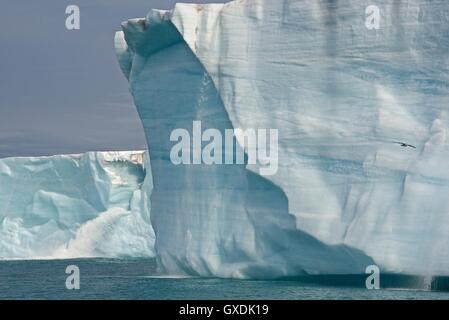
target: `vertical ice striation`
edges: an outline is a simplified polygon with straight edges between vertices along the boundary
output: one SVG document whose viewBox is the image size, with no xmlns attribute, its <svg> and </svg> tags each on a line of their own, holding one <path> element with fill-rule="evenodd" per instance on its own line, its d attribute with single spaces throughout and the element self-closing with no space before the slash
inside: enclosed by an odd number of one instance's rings
<svg viewBox="0 0 449 320">
<path fill-rule="evenodd" d="M 194 135 L 193 121 L 201 121 L 202 130 L 216 129 L 225 137 L 225 129 L 232 129 L 233 125 L 213 80 L 171 21 L 171 12 L 152 11 L 145 19 L 132 19 L 122 24 L 123 33 L 117 33 L 115 40 L 118 58 L 122 69 L 129 81 L 131 91 L 145 130 L 149 149 L 154 187 L 151 196 L 151 218 L 156 237 L 156 251 L 160 268 L 163 272 L 207 276 L 268 278 L 303 274 L 334 273 L 361 273 L 373 261 L 362 252 L 343 245 L 327 245 L 296 228 L 294 216 L 289 214 L 287 197 L 280 187 L 263 177 L 247 169 L 245 165 L 198 164 L 186 165 L 174 165 L 170 159 L 170 150 L 174 143 L 170 141 L 171 132 L 179 128 L 186 129 L 190 135 Z M 194 146 L 189 149 L 194 154 L 198 148 Z M 219 152 L 226 153 L 224 144 Z M 234 140 L 235 149 L 241 147 Z M 222 6 L 212 6 L 218 9 Z"/>
</svg>

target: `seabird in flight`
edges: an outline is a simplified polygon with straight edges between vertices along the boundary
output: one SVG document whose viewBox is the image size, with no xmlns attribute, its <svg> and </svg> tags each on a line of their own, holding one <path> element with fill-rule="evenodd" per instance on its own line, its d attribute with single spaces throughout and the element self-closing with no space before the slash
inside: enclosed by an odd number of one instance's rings
<svg viewBox="0 0 449 320">
<path fill-rule="evenodd" d="M 405 142 L 394 141 L 394 143 L 398 144 L 402 147 L 409 147 L 417 149 L 416 148 L 416 147 L 410 144 L 404 143 Z"/>
</svg>

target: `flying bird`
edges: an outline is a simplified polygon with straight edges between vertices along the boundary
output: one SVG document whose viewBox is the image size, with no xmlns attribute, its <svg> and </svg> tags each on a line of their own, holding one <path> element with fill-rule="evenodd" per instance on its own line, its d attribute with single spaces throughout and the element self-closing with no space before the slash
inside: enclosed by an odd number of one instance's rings
<svg viewBox="0 0 449 320">
<path fill-rule="evenodd" d="M 396 141 L 392 142 L 398 144 L 402 147 L 410 147 L 416 149 L 416 146 L 402 142 Z"/>
</svg>

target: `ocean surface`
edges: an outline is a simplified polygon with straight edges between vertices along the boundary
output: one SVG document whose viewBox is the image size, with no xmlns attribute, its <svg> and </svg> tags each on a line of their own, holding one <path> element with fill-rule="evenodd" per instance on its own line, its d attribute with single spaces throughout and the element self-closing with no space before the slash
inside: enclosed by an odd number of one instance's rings
<svg viewBox="0 0 449 320">
<path fill-rule="evenodd" d="M 157 275 L 155 259 L 93 259 L 54 260 L 12 261 L 0 261 L 0 299 L 290 299 L 443 299 L 449 299 L 449 292 L 440 292 L 425 290 L 407 289 L 369 290 L 362 288 L 331 286 L 309 283 L 297 280 L 237 280 L 206 278 L 161 277 Z M 80 271 L 80 290 L 68 290 L 65 283 L 68 276 L 65 272 L 68 265 L 76 265 Z"/>
</svg>

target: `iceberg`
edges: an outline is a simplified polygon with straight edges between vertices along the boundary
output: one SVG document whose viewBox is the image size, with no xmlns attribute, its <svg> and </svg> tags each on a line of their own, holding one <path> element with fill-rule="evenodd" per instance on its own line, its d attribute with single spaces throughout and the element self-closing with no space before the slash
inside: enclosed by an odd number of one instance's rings
<svg viewBox="0 0 449 320">
<path fill-rule="evenodd" d="M 273 278 L 312 274 L 361 274 L 372 264 L 379 265 L 381 271 L 429 276 L 449 274 L 449 233 L 445 230 L 449 220 L 449 168 L 446 164 L 449 154 L 447 135 L 449 123 L 449 5 L 443 0 L 375 1 L 379 14 L 378 28 L 367 28 L 366 19 L 374 4 L 351 0 L 329 1 L 295 0 L 239 0 L 221 4 L 178 4 L 171 10 L 151 10 L 145 18 L 129 19 L 113 39 L 118 62 L 126 78 L 145 131 L 149 151 L 109 152 L 91 152 L 75 155 L 0 159 L 0 259 L 21 259 L 95 257 L 156 257 L 162 274 L 246 278 Z M 249 132 L 269 132 L 277 133 L 253 145 L 247 141 Z M 252 154 L 272 155 L 272 173 L 265 175 L 266 163 L 252 160 Z M 271 149 L 261 142 L 270 143 L 277 142 Z M 178 143 L 186 148 L 173 149 Z M 233 161 L 243 154 L 243 161 Z"/>
<path fill-rule="evenodd" d="M 144 19 L 129 19 L 115 37 L 115 47 L 120 66 L 127 79 L 146 133 L 154 181 L 151 218 L 156 237 L 155 248 L 161 270 L 165 272 L 232 277 L 272 277 L 310 273 L 359 273 L 374 260 L 383 271 L 419 274 L 449 274 L 448 234 L 445 229 L 448 222 L 449 168 L 445 163 L 449 153 L 447 138 L 449 97 L 449 5 L 444 0 L 375 1 L 380 13 L 379 29 L 367 28 L 365 21 L 367 2 L 351 0 L 331 1 L 285 0 L 240 0 L 222 4 L 178 4 L 170 11 L 153 10 Z M 232 128 L 277 129 L 279 133 L 278 173 L 264 177 L 259 174 L 260 164 L 234 165 L 174 165 L 170 160 L 170 133 L 177 128 L 192 130 L 192 122 L 200 120 L 204 128 L 222 131 Z M 236 148 L 243 148 L 245 143 L 236 138 Z"/>
<path fill-rule="evenodd" d="M 226 131 L 234 128 L 228 113 L 213 80 L 171 20 L 169 12 L 153 11 L 144 19 L 131 19 L 123 24 L 123 33 L 117 33 L 115 40 L 118 59 L 130 86 L 147 138 L 154 186 L 151 195 L 151 219 L 156 238 L 155 245 L 159 268 L 162 273 L 245 278 L 273 278 L 306 274 L 322 274 L 362 273 L 373 261 L 361 251 L 342 244 L 328 245 L 297 228 L 294 216 L 289 213 L 288 200 L 283 190 L 271 181 L 247 169 L 245 164 L 234 164 L 230 165 L 198 163 L 191 165 L 180 165 L 173 162 L 170 156 L 173 145 L 171 139 L 172 133 L 181 128 L 195 137 L 195 128 L 191 125 L 200 120 L 204 130 L 216 130 L 224 136 Z M 204 146 L 193 144 L 191 150 L 193 155 Z M 218 152 L 223 155 L 229 152 L 227 143 Z M 239 142 L 235 139 L 232 148 L 240 149 Z"/>
<path fill-rule="evenodd" d="M 154 257 L 154 233 L 149 220 L 150 205 L 148 201 L 152 186 L 151 175 L 144 172 L 149 163 L 142 150 L 138 152 L 91 152 L 83 154 L 42 157 L 0 158 L 0 249 L 0 259 L 20 259 L 94 257 Z"/>
</svg>

